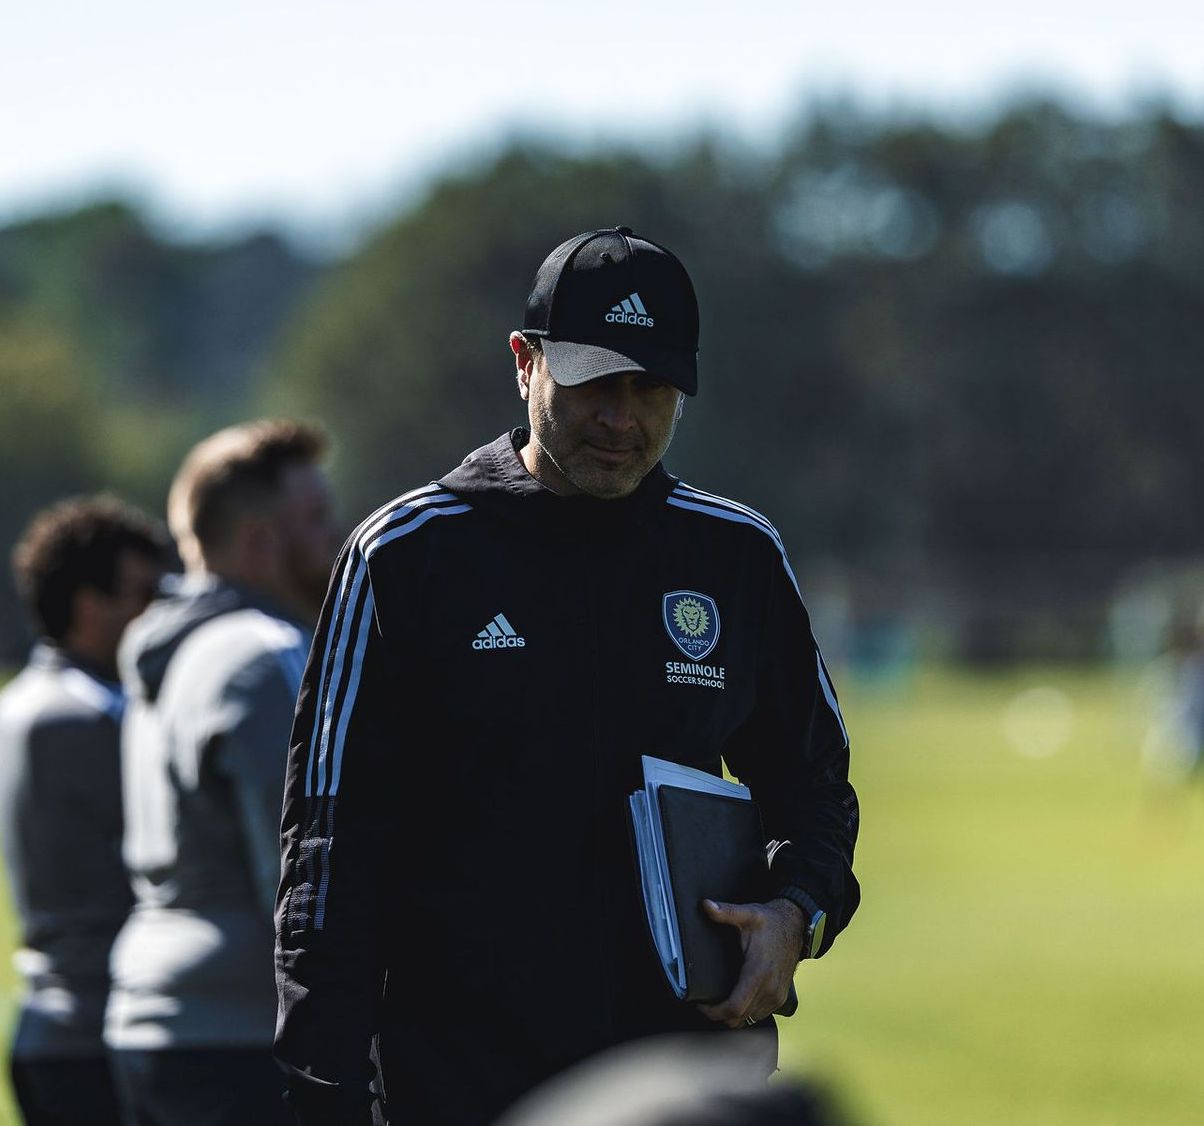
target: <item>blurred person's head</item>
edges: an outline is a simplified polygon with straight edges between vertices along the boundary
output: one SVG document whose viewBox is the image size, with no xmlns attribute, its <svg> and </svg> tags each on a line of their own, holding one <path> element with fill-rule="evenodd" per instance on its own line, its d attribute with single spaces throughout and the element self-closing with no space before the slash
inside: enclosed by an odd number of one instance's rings
<svg viewBox="0 0 1204 1126">
<path fill-rule="evenodd" d="M 168 499 L 168 523 L 187 571 L 212 574 L 269 596 L 283 608 L 306 620 L 316 618 L 324 599 L 330 571 L 341 542 L 329 480 L 321 464 L 329 447 L 325 431 L 316 425 L 288 419 L 262 419 L 227 427 L 202 440 L 187 454 L 171 486 Z"/>
<path fill-rule="evenodd" d="M 170 545 L 165 529 L 134 507 L 109 494 L 66 498 L 35 514 L 19 538 L 11 555 L 16 587 L 37 634 L 110 678 L 116 679 L 116 651 L 125 626 L 146 607 L 158 591 L 158 583 L 171 560 Z"/>
<path fill-rule="evenodd" d="M 730 1035 L 711 1033 L 667 1035 L 638 1040 L 604 1051 L 548 1081 L 516 1102 L 493 1126 L 846 1126 L 848 1119 L 828 1093 L 818 1085 L 777 1074 L 771 1081 L 766 1075 L 774 1065 L 764 1032 L 754 1031 Z"/>
</svg>

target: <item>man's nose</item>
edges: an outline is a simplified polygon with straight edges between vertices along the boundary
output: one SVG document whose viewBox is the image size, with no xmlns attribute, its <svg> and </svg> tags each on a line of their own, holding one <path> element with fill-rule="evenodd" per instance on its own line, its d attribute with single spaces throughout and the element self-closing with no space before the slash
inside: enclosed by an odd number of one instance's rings
<svg viewBox="0 0 1204 1126">
<path fill-rule="evenodd" d="M 597 409 L 597 415 L 600 421 L 609 428 L 623 430 L 630 428 L 634 422 L 634 397 L 629 383 L 621 378 L 608 382 L 603 389 Z"/>
</svg>

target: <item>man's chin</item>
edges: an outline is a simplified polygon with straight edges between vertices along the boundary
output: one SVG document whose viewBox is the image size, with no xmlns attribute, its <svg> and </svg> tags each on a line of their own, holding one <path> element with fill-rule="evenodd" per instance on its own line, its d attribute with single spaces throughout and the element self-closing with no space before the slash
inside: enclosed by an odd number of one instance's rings
<svg viewBox="0 0 1204 1126">
<path fill-rule="evenodd" d="M 581 492 L 597 499 L 620 499 L 634 492 L 642 478 L 628 473 L 591 472 L 580 476 L 573 482 Z"/>
</svg>

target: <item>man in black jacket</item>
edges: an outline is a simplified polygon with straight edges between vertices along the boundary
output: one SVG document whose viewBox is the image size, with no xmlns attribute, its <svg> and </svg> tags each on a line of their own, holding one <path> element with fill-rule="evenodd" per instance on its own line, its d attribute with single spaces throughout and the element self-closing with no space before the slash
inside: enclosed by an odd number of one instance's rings
<svg viewBox="0 0 1204 1126">
<path fill-rule="evenodd" d="M 509 338 L 530 423 L 473 452 L 444 478 L 405 494 L 368 517 L 344 544 L 309 657 L 291 739 L 283 823 L 284 871 L 277 903 L 278 1055 L 300 1123 L 369 1123 L 376 1059 L 393 1124 L 484 1126 L 536 1085 L 610 1046 L 667 1033 L 770 1034 L 800 959 L 824 954 L 856 910 L 860 892 L 851 868 L 859 821 L 845 725 L 778 532 L 759 512 L 678 481 L 661 466 L 684 402 L 697 388 L 698 307 L 682 262 L 665 248 L 622 227 L 580 233 L 557 247 L 538 269 L 521 329 Z M 682 1003 L 668 986 L 646 930 L 626 820 L 627 795 L 642 784 L 642 753 L 733 776 L 749 786 L 778 849 L 764 903 L 708 905 L 713 922 L 738 929 L 745 962 L 731 995 L 709 1006 Z"/>
</svg>

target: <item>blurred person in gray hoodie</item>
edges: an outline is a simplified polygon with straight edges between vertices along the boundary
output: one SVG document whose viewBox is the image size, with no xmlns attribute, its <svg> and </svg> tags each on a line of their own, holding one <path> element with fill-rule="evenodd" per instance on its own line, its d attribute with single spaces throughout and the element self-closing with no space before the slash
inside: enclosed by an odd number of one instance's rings
<svg viewBox="0 0 1204 1126">
<path fill-rule="evenodd" d="M 26 665 L 0 695 L 0 824 L 7 878 L 20 932 L 13 962 L 24 987 L 9 1047 L 9 1076 L 25 1126 L 117 1126 L 122 1121 L 101 1031 L 109 983 L 109 951 L 133 901 L 120 855 L 122 830 L 119 737 L 125 699 L 117 680 L 117 645 L 126 626 L 150 601 L 172 556 L 166 530 L 138 510 L 110 494 L 66 498 L 35 513 L 11 552 L 16 589 L 37 636 Z"/>
<path fill-rule="evenodd" d="M 137 901 L 113 948 L 113 982 L 105 1028 L 130 1126 L 266 1126 L 289 1121 L 282 1098 L 283 1078 L 271 1055 L 276 1013 L 273 955 L 273 907 L 280 876 L 280 825 L 288 741 L 300 679 L 341 536 L 323 463 L 328 444 L 324 430 L 287 419 L 262 419 L 222 429 L 191 449 L 174 479 L 168 498 L 168 522 L 186 570 L 177 587 L 129 628 L 118 657 L 129 701 L 122 736 L 125 825 L 124 854 Z"/>
</svg>

